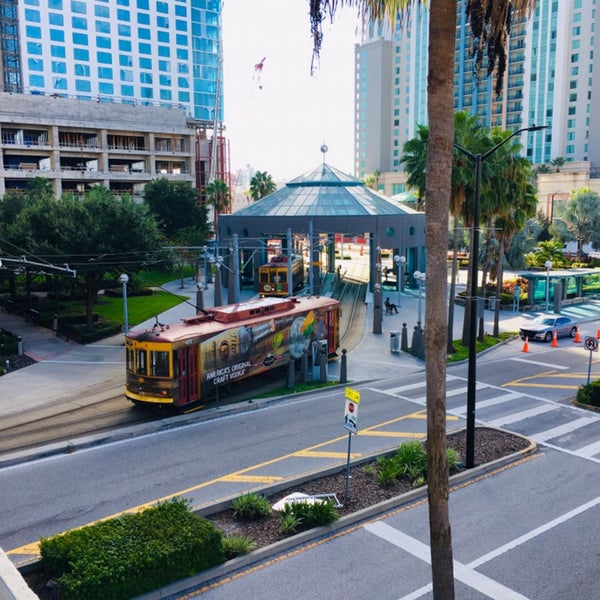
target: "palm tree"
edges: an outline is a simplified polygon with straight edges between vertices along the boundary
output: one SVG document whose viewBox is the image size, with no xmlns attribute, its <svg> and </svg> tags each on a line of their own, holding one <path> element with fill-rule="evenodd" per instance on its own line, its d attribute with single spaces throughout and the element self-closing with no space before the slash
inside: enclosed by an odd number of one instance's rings
<svg viewBox="0 0 600 600">
<path fill-rule="evenodd" d="M 430 130 L 430 141 L 426 171 L 426 191 L 427 205 L 425 215 L 428 296 L 425 318 L 428 325 L 425 331 L 427 404 L 428 488 L 433 598 L 438 599 L 455 599 L 451 534 L 448 508 L 449 484 L 446 450 L 446 346 L 447 238 L 452 177 L 452 161 L 454 138 L 454 77 L 457 0 L 433 0 L 430 4 L 427 108 Z M 474 58 L 480 66 L 486 49 L 489 75 L 496 69 L 496 91 L 501 92 L 506 59 L 505 48 L 511 20 L 519 17 L 534 6 L 536 0 L 466 0 L 478 52 Z M 311 0 L 310 5 L 310 20 L 316 57 L 320 52 L 323 36 L 321 26 L 328 12 L 333 15 L 337 5 L 358 6 L 363 24 L 385 19 L 393 24 L 398 17 L 406 16 L 412 4 L 411 0 Z"/>
<path fill-rule="evenodd" d="M 220 179 L 216 179 L 207 185 L 205 191 L 207 203 L 213 206 L 213 221 L 215 236 L 218 231 L 218 215 L 228 210 L 231 203 L 231 193 L 226 183 Z"/>
<path fill-rule="evenodd" d="M 277 187 L 270 174 L 265 171 L 257 171 L 250 181 L 250 194 L 254 201 L 259 200 L 277 190 Z"/>
<path fill-rule="evenodd" d="M 400 164 L 404 164 L 404 169 L 407 174 L 406 186 L 410 189 L 416 189 L 417 193 L 417 202 L 416 209 L 422 212 L 426 183 L 426 174 L 427 146 L 429 135 L 429 126 L 417 124 L 417 129 L 415 137 L 407 141 L 403 146 L 403 153 L 399 160 Z"/>
<path fill-rule="evenodd" d="M 565 158 L 561 156 L 556 156 L 551 162 L 551 163 L 556 169 L 557 174 L 559 172 L 561 167 L 565 164 L 566 160 Z"/>
<path fill-rule="evenodd" d="M 586 242 L 593 241 L 597 241 L 600 224 L 600 195 L 588 187 L 582 187 L 572 192 L 566 205 L 559 208 L 558 215 L 565 221 L 567 229 L 577 241 L 577 254 L 578 258 L 582 258 L 583 254 L 583 246 Z"/>
</svg>

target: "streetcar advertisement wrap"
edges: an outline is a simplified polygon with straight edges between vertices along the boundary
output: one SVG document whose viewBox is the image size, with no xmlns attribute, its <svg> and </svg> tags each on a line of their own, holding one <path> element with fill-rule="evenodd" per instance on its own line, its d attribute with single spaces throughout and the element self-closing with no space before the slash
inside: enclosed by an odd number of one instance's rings
<svg viewBox="0 0 600 600">
<path fill-rule="evenodd" d="M 321 339 L 327 335 L 327 329 L 318 317 L 316 312 L 312 310 L 305 315 L 276 317 L 254 325 L 243 325 L 233 328 L 202 341 L 200 345 L 200 360 L 201 384 L 203 391 L 264 372 L 272 368 L 285 365 L 289 362 L 290 358 L 299 359 L 309 346 L 312 339 Z"/>
</svg>

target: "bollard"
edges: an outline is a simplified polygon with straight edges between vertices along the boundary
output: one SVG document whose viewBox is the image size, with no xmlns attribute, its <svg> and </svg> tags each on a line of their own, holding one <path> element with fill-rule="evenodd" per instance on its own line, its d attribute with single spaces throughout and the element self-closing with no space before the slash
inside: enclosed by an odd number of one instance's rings
<svg viewBox="0 0 600 600">
<path fill-rule="evenodd" d="M 293 389 L 295 385 L 295 360 L 291 357 L 288 365 L 287 376 L 287 380 L 286 385 L 287 389 Z"/>
<path fill-rule="evenodd" d="M 300 378 L 301 382 L 306 383 L 308 382 L 308 354 L 309 350 L 305 349 L 302 354 L 301 358 L 300 373 Z"/>
<path fill-rule="evenodd" d="M 53 331 L 54 331 L 56 336 L 58 336 L 58 316 L 55 312 L 53 319 Z"/>
<path fill-rule="evenodd" d="M 23 349 L 23 343 L 22 338 L 21 336 L 17 336 L 17 340 L 18 354 L 20 356 L 22 356 L 24 352 Z"/>
<path fill-rule="evenodd" d="M 344 349 L 342 349 L 342 355 L 340 369 L 340 378 L 339 382 L 342 383 L 346 383 L 347 381 L 347 351 L 344 347 Z"/>
<path fill-rule="evenodd" d="M 327 355 L 325 350 L 322 347 L 319 352 L 319 356 L 320 378 L 320 382 L 328 382 L 327 369 Z"/>
<path fill-rule="evenodd" d="M 407 327 L 407 323 L 403 323 L 402 325 L 401 344 L 401 350 L 404 352 L 408 352 L 408 338 Z"/>
</svg>

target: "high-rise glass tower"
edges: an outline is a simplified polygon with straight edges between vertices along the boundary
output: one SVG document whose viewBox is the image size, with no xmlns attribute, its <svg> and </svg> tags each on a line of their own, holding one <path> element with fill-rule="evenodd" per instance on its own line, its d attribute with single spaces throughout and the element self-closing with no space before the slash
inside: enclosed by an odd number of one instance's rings
<svg viewBox="0 0 600 600">
<path fill-rule="evenodd" d="M 457 2 L 457 21 L 455 55 L 455 83 L 454 102 L 456 110 L 466 110 L 478 117 L 482 124 L 512 130 L 535 125 L 546 125 L 547 130 L 523 133 L 522 141 L 527 157 L 535 164 L 549 163 L 559 156 L 569 161 L 590 163 L 592 172 L 600 167 L 600 113 L 593 111 L 592 100 L 600 94 L 600 78 L 597 72 L 600 65 L 600 54 L 595 48 L 596 0 L 537 0 L 535 11 L 527 22 L 513 23 L 507 45 L 506 69 L 500 95 L 495 92 L 496 78 L 487 76 L 484 63 L 482 73 L 474 73 L 472 52 L 473 42 L 463 0 Z M 355 51 L 356 92 L 355 127 L 355 174 L 360 177 L 373 172 L 401 172 L 400 158 L 403 144 L 414 136 L 416 124 L 427 124 L 426 91 L 428 29 L 428 13 L 421 3 L 414 3 L 410 20 L 405 21 L 393 31 L 383 28 L 372 30 Z"/>
<path fill-rule="evenodd" d="M 221 0 L 0 0 L 0 91 L 16 93 L 63 96 L 86 100 L 184 108 L 190 118 L 205 121 L 222 121 L 223 106 L 220 79 Z"/>
</svg>

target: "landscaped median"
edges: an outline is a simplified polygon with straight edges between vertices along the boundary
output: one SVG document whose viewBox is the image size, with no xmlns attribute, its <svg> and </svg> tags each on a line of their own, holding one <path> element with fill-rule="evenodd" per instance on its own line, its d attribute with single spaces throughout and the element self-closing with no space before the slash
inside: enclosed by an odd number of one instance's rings
<svg viewBox="0 0 600 600">
<path fill-rule="evenodd" d="M 95 586 L 106 587 L 109 596 L 93 594 L 93 598 L 129 598 L 137 594 L 140 600 L 158 599 L 199 587 L 206 582 L 304 543 L 426 497 L 426 489 L 423 485 L 426 463 L 421 442 L 407 442 L 384 456 L 370 456 L 352 463 L 350 485 L 348 489 L 345 466 L 339 465 L 326 471 L 308 474 L 301 478 L 258 489 L 256 493 L 201 507 L 192 515 L 183 500 L 175 500 L 150 510 L 150 516 L 142 516 L 147 512 L 124 516 L 42 541 L 42 565 L 57 579 L 61 589 L 61 599 L 90 598 L 88 592 L 78 596 L 72 575 L 68 573 L 64 593 L 59 574 L 69 562 L 79 561 Z M 468 470 L 461 468 L 466 436 L 464 431 L 449 434 L 448 441 L 450 463 L 455 465 L 450 481 L 455 485 L 507 464 L 535 451 L 537 445 L 524 437 L 490 428 L 478 428 L 475 432 L 475 461 L 478 467 Z M 300 504 L 298 510 L 284 510 L 282 516 L 270 510 L 274 503 L 293 492 L 303 492 L 310 498 L 326 497 L 324 503 L 313 510 Z M 120 596 L 117 582 L 130 579 L 127 573 L 131 566 L 135 572 L 148 567 L 151 573 L 136 580 L 142 587 L 136 592 L 130 587 Z M 133 540 L 125 538 L 125 555 L 118 550 L 114 533 L 125 532 L 128 525 L 132 525 Z M 164 524 L 156 528 L 163 536 L 142 535 L 151 531 L 146 526 L 150 518 L 159 525 L 161 511 L 165 513 Z M 84 555 L 82 543 L 89 540 L 100 561 L 96 563 Z M 257 548 L 238 558 L 224 562 L 228 557 Z M 188 564 L 190 555 L 196 556 L 202 564 Z M 333 507 L 327 500 L 333 496 L 342 505 Z M 178 518 L 169 525 L 169 512 L 174 512 Z M 329 523 L 324 526 L 302 530 L 316 523 Z M 94 532 L 99 526 L 107 535 Z M 153 587 L 164 586 L 149 592 L 151 580 Z M 175 538 L 184 533 L 182 543 Z M 52 596 L 44 596 L 36 589 L 42 600 Z M 28 583 L 35 579 L 27 575 Z M 37 581 L 41 585 L 38 568 Z"/>
</svg>

